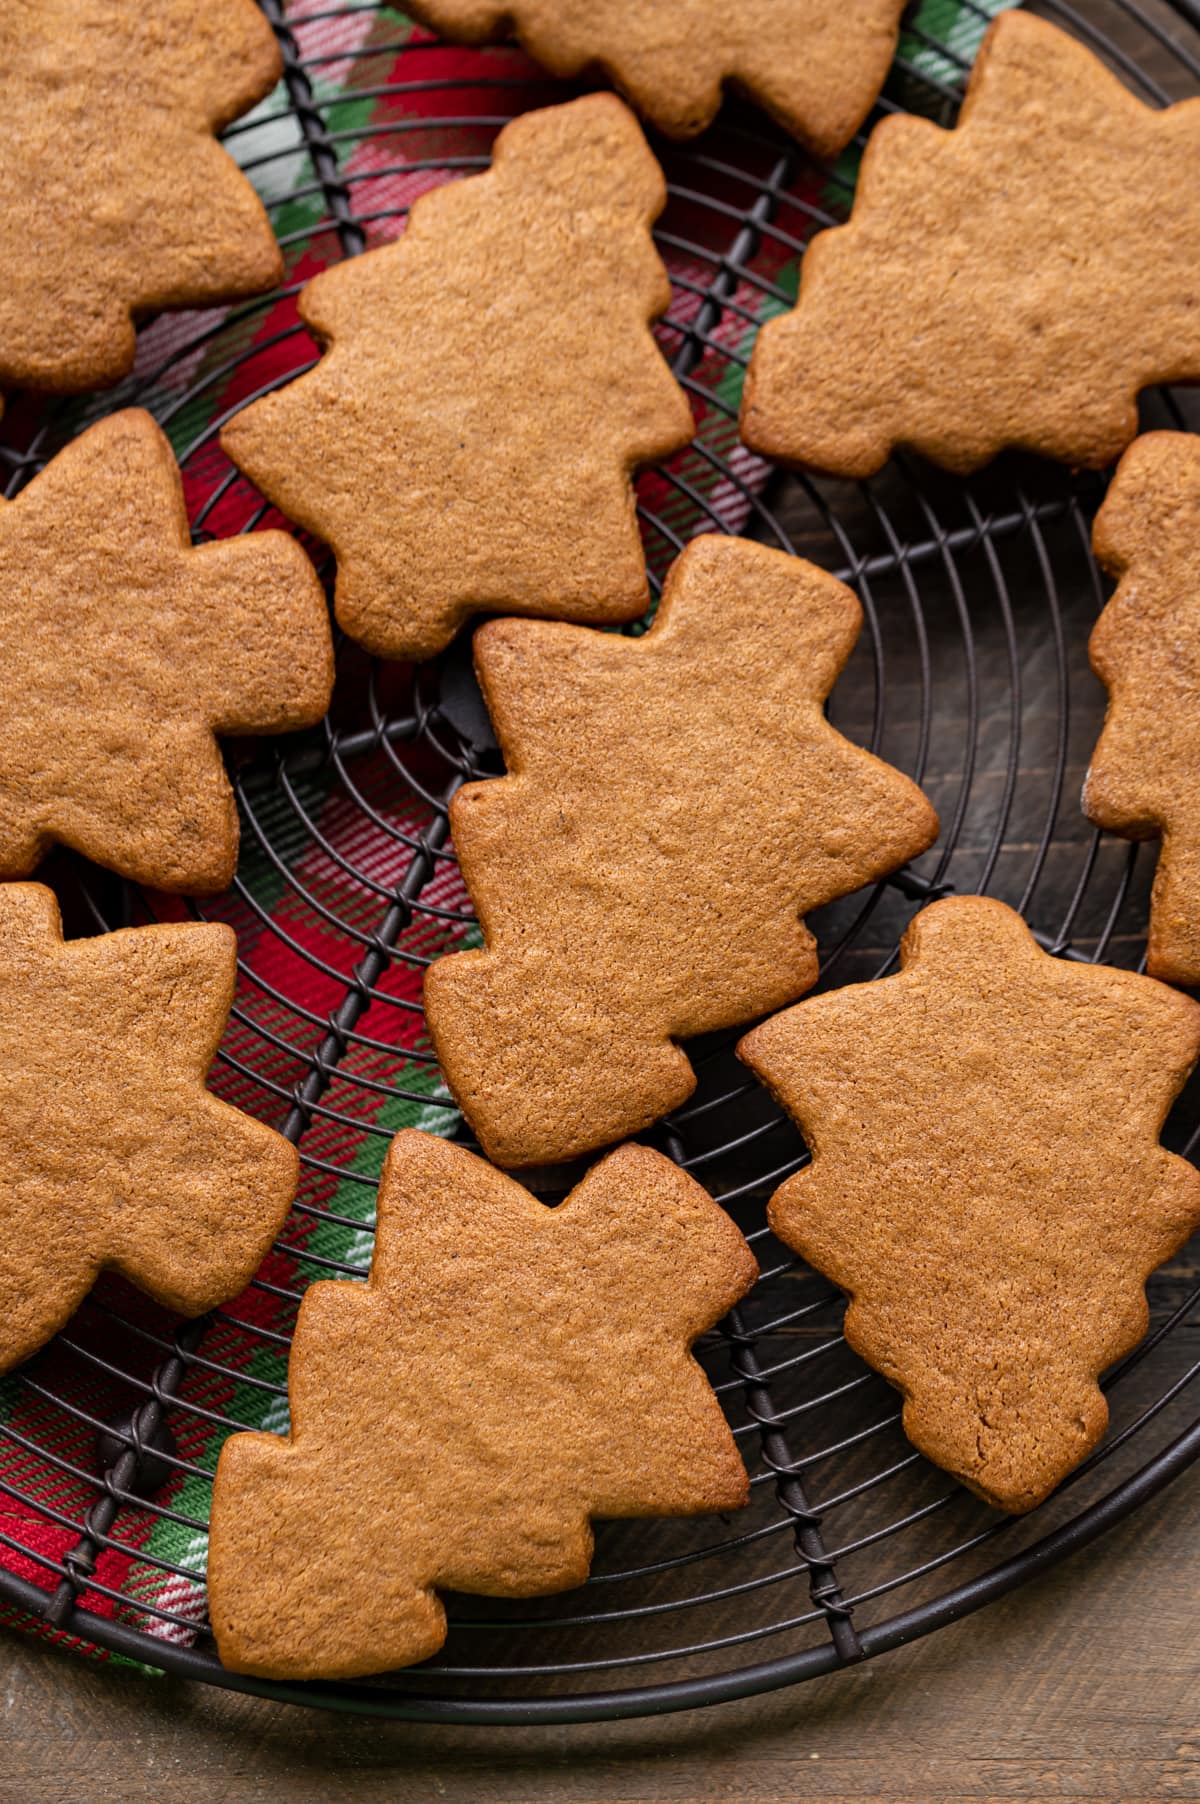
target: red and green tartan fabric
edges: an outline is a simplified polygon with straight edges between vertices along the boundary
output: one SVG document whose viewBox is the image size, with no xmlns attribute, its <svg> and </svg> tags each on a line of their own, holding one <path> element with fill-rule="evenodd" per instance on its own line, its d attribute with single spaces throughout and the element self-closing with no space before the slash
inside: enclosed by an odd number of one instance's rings
<svg viewBox="0 0 1200 1804">
<path fill-rule="evenodd" d="M 279 1432 L 287 1427 L 286 1352 L 297 1292 L 315 1278 L 367 1271 L 375 1184 L 390 1135 L 404 1126 L 448 1134 L 457 1121 L 428 1052 L 420 1009 L 421 960 L 472 940 L 469 907 L 452 858 L 442 859 L 300 1142 L 304 1167 L 299 1203 L 257 1283 L 210 1324 L 170 1415 L 180 1463 L 150 1509 L 123 1507 L 79 1604 L 165 1641 L 191 1642 L 202 1619 L 210 1479 L 229 1422 Z M 413 857 L 413 842 L 435 819 L 411 764 L 406 778 L 384 745 L 349 767 L 318 761 L 254 795 L 253 819 L 245 819 L 238 889 L 213 910 L 238 929 L 243 970 L 238 1007 L 211 1082 L 221 1096 L 280 1125 L 352 977 Z M 660 342 L 675 357 L 736 237 L 743 212 L 771 178 L 781 189 L 773 217 L 744 263 L 727 262 L 725 305 L 687 376 L 700 427 L 695 447 L 639 483 L 651 568 L 659 578 L 682 541 L 714 520 L 733 531 L 743 527 L 769 471 L 736 441 L 736 415 L 745 360 L 759 324 L 794 298 L 802 244 L 814 227 L 847 212 L 857 152 L 823 175 L 798 157 L 779 183 L 777 133 L 756 142 L 720 124 L 698 150 L 661 146 L 674 194 L 659 235 L 675 294 Z M 222 457 L 214 433 L 232 409 L 311 362 L 315 349 L 296 321 L 295 290 L 342 252 L 284 84 L 226 139 L 266 199 L 289 264 L 281 295 L 217 314 L 162 317 L 141 334 L 136 375 L 118 391 L 57 409 L 52 439 L 70 436 L 97 415 L 134 400 L 153 408 L 181 457 L 192 520 L 217 537 L 276 521 Z M 329 0 L 293 0 L 288 22 L 339 163 L 353 215 L 371 246 L 398 235 L 411 203 L 428 188 L 485 164 L 494 131 L 512 114 L 564 94 L 511 46 L 476 52 L 440 46 L 393 8 L 350 6 L 332 16 Z M 144 1399 L 177 1325 L 117 1280 L 103 1282 L 61 1341 L 0 1384 L 0 1566 L 52 1592 L 98 1489 L 94 1429 Z M 924 0 L 912 12 L 888 95 L 897 103 L 942 115 L 991 18 L 1013 0 Z M 116 1657 L 6 1606 L 0 1616 L 101 1658 Z M 362 727 L 365 660 L 344 647 L 339 688 L 358 696 Z M 26 401 L 0 428 L 11 439 L 39 417 Z M 156 900 L 159 915 L 184 912 Z"/>
</svg>

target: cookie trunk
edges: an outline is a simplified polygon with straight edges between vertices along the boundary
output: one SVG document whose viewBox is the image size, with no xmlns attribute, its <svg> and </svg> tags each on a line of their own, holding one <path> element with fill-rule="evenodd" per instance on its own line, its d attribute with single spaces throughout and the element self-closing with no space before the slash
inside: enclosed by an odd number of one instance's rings
<svg viewBox="0 0 1200 1804">
<path fill-rule="evenodd" d="M 472 951 L 441 959 L 426 973 L 424 995 L 427 1025 L 448 1086 L 492 1162 L 508 1168 L 557 1163 L 637 1134 L 693 1094 L 696 1079 L 686 1055 L 668 1039 L 649 1039 L 645 1026 L 620 1008 L 616 985 L 602 980 L 554 1016 L 529 1007 L 539 985 L 519 962 Z"/>
<path fill-rule="evenodd" d="M 325 1474 L 306 1471 L 303 1453 L 271 1435 L 243 1434 L 232 1437 L 221 1451 L 214 1487 L 208 1569 L 209 1612 L 222 1663 L 232 1672 L 274 1679 L 347 1680 L 424 1660 L 438 1651 L 446 1638 L 445 1611 L 433 1591 L 416 1585 L 402 1570 L 402 1555 L 381 1562 L 368 1523 L 357 1523 L 342 1493 L 343 1480 L 335 1465 Z"/>
<path fill-rule="evenodd" d="M 1200 986 L 1200 818 L 1165 832 L 1153 887 L 1146 970 L 1155 978 L 1190 987 Z"/>
<path fill-rule="evenodd" d="M 1094 1383 L 1048 1393 L 1042 1406 L 1036 1395 L 1024 1406 L 1015 1406 L 1006 1395 L 1004 1380 L 993 1371 L 980 1376 L 973 1388 L 960 1394 L 954 1411 L 943 1414 L 928 1396 L 906 1399 L 903 1412 L 904 1432 L 918 1449 L 991 1507 L 1012 1515 L 1026 1514 L 1041 1504 L 1102 1439 L 1110 1417 L 1106 1401 Z"/>
</svg>

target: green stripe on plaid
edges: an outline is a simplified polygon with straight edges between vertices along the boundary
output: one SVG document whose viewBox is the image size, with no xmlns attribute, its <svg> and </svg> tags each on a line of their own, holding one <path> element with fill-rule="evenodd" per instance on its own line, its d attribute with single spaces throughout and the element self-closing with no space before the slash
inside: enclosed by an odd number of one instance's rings
<svg viewBox="0 0 1200 1804">
<path fill-rule="evenodd" d="M 921 35 L 919 39 L 911 33 L 902 34 L 900 53 L 923 74 L 944 83 L 957 84 L 962 76 L 962 64 L 972 64 L 991 19 L 1019 4 L 1021 0 L 953 0 L 923 0 L 912 22 Z M 949 55 L 939 52 L 937 45 L 944 46 Z"/>
</svg>

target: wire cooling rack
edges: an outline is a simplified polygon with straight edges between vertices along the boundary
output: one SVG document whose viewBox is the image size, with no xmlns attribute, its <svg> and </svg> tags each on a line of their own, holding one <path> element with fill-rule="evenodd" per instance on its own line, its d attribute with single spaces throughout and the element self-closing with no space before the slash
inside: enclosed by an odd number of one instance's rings
<svg viewBox="0 0 1200 1804">
<path fill-rule="evenodd" d="M 783 1684 L 871 1655 L 972 1610 L 1102 1532 L 1199 1455 L 1200 1294 L 1188 1252 L 1153 1281 L 1150 1336 L 1106 1381 L 1114 1418 L 1107 1440 L 1049 1503 L 1020 1523 L 999 1518 L 915 1455 L 900 1433 L 896 1395 L 845 1348 L 837 1297 L 769 1237 L 764 1200 L 805 1157 L 798 1135 L 733 1059 L 731 1034 L 694 1046 L 700 1089 L 652 1138 L 713 1190 L 750 1236 L 764 1273 L 751 1298 L 700 1349 L 752 1473 L 752 1504 L 734 1519 L 600 1524 L 594 1576 L 581 1591 L 519 1604 L 456 1597 L 445 1654 L 420 1668 L 364 1685 L 267 1685 L 223 1673 L 205 1627 L 204 1569 L 211 1476 L 223 1438 L 239 1425 L 285 1428 L 287 1340 L 303 1287 L 320 1276 L 360 1277 L 369 1265 L 374 1186 L 391 1133 L 412 1124 L 471 1143 L 439 1080 L 419 1011 L 423 967 L 476 933 L 447 833 L 447 801 L 461 781 L 499 769 L 463 642 L 430 668 L 383 667 L 341 642 L 336 702 L 323 728 L 302 738 L 229 748 L 244 829 L 235 888 L 204 910 L 140 893 L 62 853 L 48 867 L 77 933 L 201 911 L 236 926 L 242 958 L 237 1006 L 211 1081 L 221 1094 L 282 1127 L 301 1149 L 303 1188 L 277 1248 L 245 1295 L 203 1322 L 178 1324 L 114 1278 L 105 1280 L 54 1345 L 0 1385 L 0 1593 L 9 1616 L 113 1656 L 295 1701 L 417 1718 L 496 1722 L 593 1718 L 691 1706 Z M 833 698 L 836 724 L 917 777 L 940 809 L 942 838 L 913 868 L 817 916 L 825 985 L 884 973 L 911 913 L 942 892 L 983 890 L 1015 904 L 1058 955 L 1139 964 L 1153 855 L 1091 831 L 1077 797 L 1104 700 L 1086 665 L 1086 634 L 1104 595 L 1088 547 L 1101 481 L 1010 457 L 967 484 L 900 458 L 877 480 L 857 486 L 782 477 L 736 443 L 736 404 L 756 326 L 790 304 L 809 235 L 847 213 L 861 138 L 833 169 L 816 169 L 754 109 L 730 103 L 712 130 L 690 147 L 659 145 L 672 195 L 657 236 L 674 285 L 659 341 L 695 404 L 701 428 L 693 447 L 638 483 L 653 582 L 696 530 L 740 531 L 813 558 L 854 584 L 865 606 L 864 638 Z M 494 132 L 519 110 L 567 97 L 513 49 L 451 50 L 382 5 L 263 2 L 285 55 L 285 82 L 225 139 L 265 195 L 290 268 L 281 293 L 222 313 L 162 318 L 142 333 L 136 374 L 117 391 L 76 403 L 13 402 L 0 430 L 0 469 L 11 495 L 90 418 L 130 402 L 151 407 L 180 455 L 197 540 L 278 523 L 216 444 L 223 419 L 314 361 L 293 297 L 318 268 L 396 236 L 415 197 L 442 180 L 486 166 Z M 1157 104 L 1200 91 L 1200 14 L 1192 0 L 1094 0 L 1077 10 L 1057 1 L 1043 10 L 1101 50 L 1141 96 Z M 909 107 L 950 123 L 982 29 L 1004 0 L 925 0 L 909 12 L 900 57 L 879 110 Z M 1200 1138 L 1195 1089 L 1168 1125 L 1169 1144 L 1190 1153 Z M 1186 424 L 1180 396 L 1149 397 L 1151 421 Z M 558 1169 L 538 1181 L 551 1201 L 579 1174 Z"/>
</svg>

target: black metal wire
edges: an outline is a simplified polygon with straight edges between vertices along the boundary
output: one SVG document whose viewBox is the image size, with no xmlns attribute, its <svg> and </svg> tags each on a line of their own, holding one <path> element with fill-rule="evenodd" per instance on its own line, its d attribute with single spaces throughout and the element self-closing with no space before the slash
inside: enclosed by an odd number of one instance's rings
<svg viewBox="0 0 1200 1804">
<path fill-rule="evenodd" d="M 683 1707 L 809 1677 L 950 1621 L 1099 1533 L 1200 1454 L 1200 1424 L 1187 1422 L 1186 1328 L 1200 1320 L 1200 1296 L 1164 1280 L 1155 1292 L 1152 1334 L 1108 1379 L 1114 1432 L 1030 1526 L 1001 1521 L 932 1472 L 903 1441 L 893 1394 L 844 1346 L 837 1296 L 771 1241 L 762 1209 L 773 1186 L 807 1159 L 798 1135 L 732 1058 L 733 1033 L 691 1048 L 700 1086 L 655 1139 L 716 1192 L 748 1233 L 764 1271 L 755 1293 L 699 1351 L 751 1466 L 752 1505 L 742 1520 L 601 1526 L 595 1573 L 578 1594 L 513 1606 L 451 1601 L 452 1636 L 441 1660 L 377 1686 L 270 1686 L 224 1674 L 203 1628 L 203 1542 L 214 1440 L 242 1426 L 254 1400 L 283 1408 L 282 1358 L 298 1298 L 314 1276 L 363 1274 L 371 1230 L 348 1197 L 369 1200 L 395 1108 L 423 1106 L 448 1127 L 455 1118 L 420 1030 L 419 972 L 472 925 L 447 832 L 447 800 L 461 781 L 497 768 L 450 682 L 453 651 L 439 672 L 386 672 L 340 643 L 338 699 L 323 732 L 236 753 L 244 867 L 228 899 L 192 912 L 233 921 L 243 949 L 238 1002 L 213 1080 L 225 1095 L 277 1122 L 301 1149 L 303 1189 L 279 1245 L 245 1296 L 197 1324 L 175 1324 L 122 1291 L 97 1293 L 48 1352 L 11 1379 L 12 1407 L 0 1420 L 6 1498 L 62 1538 L 53 1551 L 1 1534 L 0 1596 L 96 1644 L 222 1685 L 368 1713 L 474 1722 L 583 1719 Z M 847 170 L 816 172 L 784 136 L 747 108 L 730 108 L 697 146 L 660 146 L 672 199 L 658 236 L 674 281 L 660 343 L 704 419 L 696 444 L 639 487 L 654 592 L 672 555 L 698 530 L 740 530 L 820 561 L 855 586 L 864 604 L 864 638 L 832 701 L 837 724 L 922 779 L 938 802 L 944 833 L 920 864 L 818 918 L 825 983 L 873 978 L 891 968 L 906 920 L 936 894 L 985 888 L 1020 906 L 1056 955 L 1139 961 L 1149 861 L 1086 828 L 1073 790 L 1103 699 L 1085 670 L 1082 639 L 1104 595 L 1087 544 L 1101 483 L 1012 459 L 965 485 L 903 459 L 865 486 L 774 478 L 735 444 L 736 381 L 758 321 L 791 301 L 794 265 L 810 235 L 846 212 Z M 510 50 L 481 54 L 447 78 L 438 51 L 374 4 L 301 9 L 261 0 L 282 45 L 285 135 L 250 118 L 232 127 L 278 221 L 300 201 L 325 212 L 280 238 L 321 258 L 355 254 L 399 230 L 409 208 L 383 185 L 485 168 L 492 136 L 515 109 L 561 96 Z M 237 382 L 235 410 L 311 365 L 315 353 L 299 324 L 266 320 L 280 297 L 144 332 L 138 374 L 91 410 L 140 402 L 170 427 L 199 499 L 192 516 L 198 539 L 255 529 L 271 511 L 217 451 L 214 400 Z M 1200 41 L 1129 0 L 1092 0 L 1082 13 L 1052 0 L 1060 19 L 1104 43 L 1117 16 L 1140 25 L 1154 75 L 1134 51 L 1113 59 L 1155 101 L 1200 86 Z M 968 58 L 912 16 L 886 111 L 903 102 L 948 120 Z M 8 494 L 15 494 L 80 424 L 80 409 L 56 402 L 0 451 Z M 155 903 L 74 861 L 62 866 L 97 931 L 155 917 Z M 378 42 L 322 46 L 313 30 L 378 16 Z M 145 1547 L 154 1522 L 192 1538 L 181 1552 Z M 327 92 L 334 63 L 361 71 L 352 98 Z M 989 1572 L 972 1565 L 998 1539 L 1017 1549 Z M 1189 1152 L 1200 1130 L 1194 1099 L 1178 1123 Z M 748 1665 L 736 1652 L 762 1643 L 780 1652 Z M 385 116 L 349 123 L 370 95 Z M 879 1614 L 880 1599 L 912 1599 L 900 1615 Z M 633 1682 L 646 1665 L 666 1670 L 662 1684 Z M 963 1576 L 940 1593 L 930 1583 L 949 1567 Z M 573 1174 L 542 1180 L 551 1201 Z M 940 72 L 916 66 L 934 48 Z"/>
</svg>

